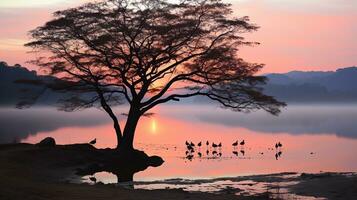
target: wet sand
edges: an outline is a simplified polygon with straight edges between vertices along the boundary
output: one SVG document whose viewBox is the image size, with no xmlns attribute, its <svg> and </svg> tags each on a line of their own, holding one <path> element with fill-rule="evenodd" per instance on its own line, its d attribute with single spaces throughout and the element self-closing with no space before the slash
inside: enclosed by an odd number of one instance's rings
<svg viewBox="0 0 357 200">
<path fill-rule="evenodd" d="M 136 188 L 142 189 L 128 189 L 122 188 L 116 185 L 91 184 L 72 184 L 69 180 L 78 176 L 75 171 L 87 164 L 87 154 L 83 153 L 83 146 L 71 146 L 71 150 L 69 155 L 67 146 L 58 146 L 51 148 L 40 148 L 34 145 L 26 144 L 17 144 L 15 145 L 0 145 L 0 199 L 89 199 L 139 199 L 208 199 L 260 199 L 283 198 L 288 197 L 284 191 L 287 190 L 287 194 L 293 193 L 309 197 L 319 197 L 331 199 L 356 199 L 357 195 L 357 175 L 353 173 L 332 173 L 310 174 L 285 173 L 279 174 L 216 179 L 206 180 L 184 181 L 177 179 L 176 182 L 171 179 L 171 185 L 182 185 L 191 186 L 194 184 L 202 185 L 213 181 L 241 181 L 242 185 L 249 187 L 259 187 L 259 183 L 274 183 L 269 185 L 270 189 L 256 194 L 243 192 L 241 188 L 226 187 L 216 192 L 192 191 L 179 187 L 171 189 L 163 188 L 145 187 L 150 185 L 167 183 L 167 181 L 145 182 L 135 182 Z M 276 192 L 277 186 L 282 192 Z M 283 184 L 288 182 L 295 184 Z"/>
</svg>

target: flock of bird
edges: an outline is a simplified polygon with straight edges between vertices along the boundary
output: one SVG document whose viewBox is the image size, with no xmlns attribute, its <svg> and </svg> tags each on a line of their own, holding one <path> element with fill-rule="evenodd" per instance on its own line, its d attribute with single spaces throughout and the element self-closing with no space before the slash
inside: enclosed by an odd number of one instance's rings
<svg viewBox="0 0 357 200">
<path fill-rule="evenodd" d="M 196 146 L 193 142 L 189 142 L 187 141 L 185 142 L 186 148 L 186 153 L 185 151 L 186 156 L 186 160 L 187 159 L 191 161 L 194 157 L 194 154 L 197 150 L 197 154 L 200 159 L 203 155 L 201 152 L 201 147 L 204 146 L 204 142 L 203 144 L 201 140 Z M 221 142 L 218 143 L 206 141 L 205 145 L 206 147 L 206 156 L 210 156 L 210 152 L 213 157 L 221 157 L 222 155 L 222 146 L 223 146 Z M 239 144 L 238 139 L 237 141 L 232 144 L 232 145 L 234 149 L 233 154 L 236 154 L 234 155 L 238 156 L 238 151 L 236 151 L 236 149 L 239 145 L 241 146 L 241 150 L 240 151 L 243 155 L 243 157 L 245 153 L 244 148 L 245 142 L 243 139 Z"/>
<path fill-rule="evenodd" d="M 195 148 L 196 145 L 192 142 L 185 141 L 187 142 L 185 142 L 187 149 L 191 150 Z M 243 140 L 239 143 L 238 142 L 238 140 L 231 145 L 236 148 L 238 145 L 239 144 L 239 145 L 244 146 L 245 144 L 245 140 Z M 220 148 L 222 147 L 222 143 L 221 142 L 217 144 L 213 142 L 212 141 L 211 146 L 212 148 L 217 149 L 215 148 Z M 201 148 L 202 144 L 202 140 L 201 142 L 197 143 L 197 147 L 200 148 Z M 207 150 L 210 146 L 210 142 L 208 141 L 206 142 Z"/>
<path fill-rule="evenodd" d="M 204 145 L 201 140 L 197 145 L 197 146 L 192 142 L 185 141 L 186 149 L 187 149 L 185 153 L 186 155 L 186 159 L 190 160 L 191 161 L 194 157 L 196 150 L 197 154 L 200 159 L 203 155 L 201 152 L 201 147 Z M 222 143 L 220 142 L 217 144 L 213 142 L 211 143 L 207 140 L 205 144 L 206 146 L 206 156 L 210 156 L 210 152 L 213 157 L 222 157 Z M 233 149 L 232 153 L 236 156 L 238 156 L 240 152 L 244 157 L 245 153 L 244 147 L 245 143 L 245 140 L 242 140 L 240 143 L 237 139 L 232 145 Z M 275 157 L 277 161 L 282 155 L 282 146 L 283 146 L 281 142 L 279 142 L 275 144 L 275 152 L 276 150 Z M 93 145 L 97 143 L 96 138 L 89 142 L 89 144 Z M 240 150 L 238 151 L 237 149 L 240 145 Z M 265 153 L 261 152 L 259 153 L 262 155 Z M 273 150 L 273 148 L 269 148 L 269 150 Z"/>
<path fill-rule="evenodd" d="M 187 141 L 185 142 L 186 148 L 186 153 L 185 151 L 186 159 L 187 159 L 191 161 L 194 157 L 196 151 L 198 156 L 200 159 L 203 155 L 201 151 L 201 146 L 202 148 L 205 144 L 201 141 L 196 144 L 192 142 Z M 206 147 L 206 156 L 212 155 L 214 157 L 213 158 L 222 156 L 222 146 L 223 146 L 221 142 L 217 143 L 206 141 L 205 145 Z M 236 156 L 240 154 L 245 155 L 245 152 L 244 147 L 246 143 L 245 140 L 240 141 L 240 143 L 237 139 L 232 145 L 233 149 L 232 153 Z M 275 144 L 275 149 L 276 151 L 275 156 L 276 160 L 281 157 L 282 153 L 282 146 L 283 146 L 281 142 L 279 142 Z M 261 152 L 259 153 L 262 155 L 265 153 Z M 269 148 L 269 150 L 273 150 L 273 148 Z"/>
<path fill-rule="evenodd" d="M 215 156 L 221 157 L 222 155 L 222 143 L 215 144 L 214 141 L 210 146 L 210 142 L 208 140 L 206 143 L 206 155 L 208 156 L 210 152 L 211 149 L 212 151 L 212 155 Z M 190 161 L 194 158 L 194 154 L 196 150 L 196 145 L 192 142 L 190 142 L 186 141 L 185 144 L 187 149 L 185 153 L 186 155 L 186 159 L 190 160 Z M 202 141 L 196 144 L 198 149 L 197 155 L 201 158 L 203 156 L 201 152 L 201 148 L 203 145 Z"/>
</svg>

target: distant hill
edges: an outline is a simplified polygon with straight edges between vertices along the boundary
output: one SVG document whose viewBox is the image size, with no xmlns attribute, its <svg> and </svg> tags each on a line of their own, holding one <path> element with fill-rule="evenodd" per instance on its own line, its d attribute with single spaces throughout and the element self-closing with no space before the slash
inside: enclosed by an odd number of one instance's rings
<svg viewBox="0 0 357 200">
<path fill-rule="evenodd" d="M 310 71 L 306 72 L 302 71 L 293 71 L 286 73 L 274 73 L 265 75 L 268 79 L 267 84 L 263 86 L 264 90 L 264 93 L 275 97 L 279 100 L 289 103 L 357 103 L 357 67 L 349 67 L 345 68 L 342 68 L 335 71 Z M 208 98 L 202 97 L 197 97 L 192 101 L 195 103 L 211 102 Z"/>
<path fill-rule="evenodd" d="M 57 94 L 45 89 L 43 86 L 40 86 L 18 83 L 18 81 L 23 80 L 53 80 L 55 77 L 47 76 L 39 76 L 35 71 L 31 71 L 26 68 L 21 66 L 17 64 L 13 66 L 9 66 L 6 62 L 0 62 L 0 105 L 10 106 L 14 106 L 24 100 L 25 96 L 27 101 L 29 98 L 35 98 L 39 97 L 37 100 L 37 104 L 52 104 L 56 102 L 60 98 L 62 94 Z M 42 94 L 40 97 L 38 94 Z"/>
<path fill-rule="evenodd" d="M 326 72 L 319 71 L 311 72 L 294 71 L 283 74 L 270 74 L 266 75 L 269 80 L 265 88 L 265 93 L 274 96 L 280 100 L 288 102 L 347 102 L 357 102 L 357 67 L 340 68 L 334 72 L 330 71 Z"/>
<path fill-rule="evenodd" d="M 291 103 L 357 103 L 357 67 L 349 67 L 327 72 L 319 71 L 311 71 L 307 72 L 299 71 L 294 71 L 280 74 L 276 73 L 266 75 L 268 79 L 267 85 L 263 86 L 266 94 L 276 97 L 278 100 Z M 30 85 L 15 83 L 19 80 L 50 80 L 55 78 L 50 76 L 40 76 L 35 71 L 31 71 L 26 68 L 19 65 L 10 66 L 4 62 L 0 62 L 0 105 L 9 105 L 14 106 L 23 99 L 23 98 L 42 93 L 35 103 L 42 105 L 54 105 L 64 94 L 55 93 L 49 90 L 44 90 L 43 86 Z M 199 102 L 202 103 L 211 101 L 203 97 L 198 97 L 186 100 L 180 103 L 190 104 Z"/>
</svg>

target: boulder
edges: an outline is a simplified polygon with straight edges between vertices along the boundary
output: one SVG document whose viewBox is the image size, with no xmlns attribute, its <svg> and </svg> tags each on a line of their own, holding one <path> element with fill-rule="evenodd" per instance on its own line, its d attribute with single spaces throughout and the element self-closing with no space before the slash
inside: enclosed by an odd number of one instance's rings
<svg viewBox="0 0 357 200">
<path fill-rule="evenodd" d="M 149 166 L 156 167 L 161 166 L 164 162 L 164 161 L 161 157 L 157 156 L 152 156 L 150 157 L 149 158 Z"/>
<path fill-rule="evenodd" d="M 44 139 L 38 143 L 37 142 L 37 146 L 42 147 L 52 147 L 56 146 L 56 144 L 55 139 L 51 137 L 48 137 Z"/>
</svg>

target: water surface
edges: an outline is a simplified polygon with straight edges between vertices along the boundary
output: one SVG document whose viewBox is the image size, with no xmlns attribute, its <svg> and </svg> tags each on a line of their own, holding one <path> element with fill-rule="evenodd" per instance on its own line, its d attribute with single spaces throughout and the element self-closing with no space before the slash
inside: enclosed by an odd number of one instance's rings
<svg viewBox="0 0 357 200">
<path fill-rule="evenodd" d="M 134 181 L 147 181 L 177 178 L 200 179 L 223 177 L 231 177 L 256 174 L 267 174 L 285 172 L 309 172 L 332 171 L 344 172 L 357 171 L 357 122 L 357 106 L 338 106 L 334 105 L 316 106 L 288 106 L 278 118 L 263 112 L 258 112 L 247 114 L 233 112 L 212 106 L 182 106 L 169 105 L 159 107 L 153 111 L 157 114 L 149 118 L 142 118 L 137 129 L 135 147 L 144 151 L 151 155 L 159 155 L 166 161 L 161 167 L 148 169 L 134 175 Z M 110 118 L 102 111 L 95 109 L 72 113 L 59 112 L 52 108 L 33 108 L 26 110 L 16 110 L 3 107 L 0 111 L 0 143 L 18 141 L 32 143 L 36 143 L 48 136 L 56 138 L 57 144 L 85 143 L 97 137 L 97 148 L 115 147 L 116 141 Z M 211 143 L 222 143 L 223 147 L 219 149 L 208 148 L 210 154 L 206 154 L 207 149 L 205 145 L 195 151 L 192 161 L 185 159 L 186 153 L 185 141 L 191 141 L 196 144 L 201 141 L 205 144 L 207 140 Z M 277 151 L 274 146 L 276 142 L 281 142 L 284 146 L 279 150 L 283 153 L 277 160 L 275 156 Z M 243 147 L 234 148 L 230 145 L 236 140 L 241 141 L 244 139 L 246 143 Z M 114 182 L 116 178 L 102 172 L 103 181 Z M 121 125 L 125 120 L 125 116 L 121 116 Z M 121 113 L 123 110 L 117 108 L 116 113 Z M 213 150 L 217 151 L 217 155 L 212 155 Z M 200 151 L 203 157 L 197 156 Z"/>
</svg>

